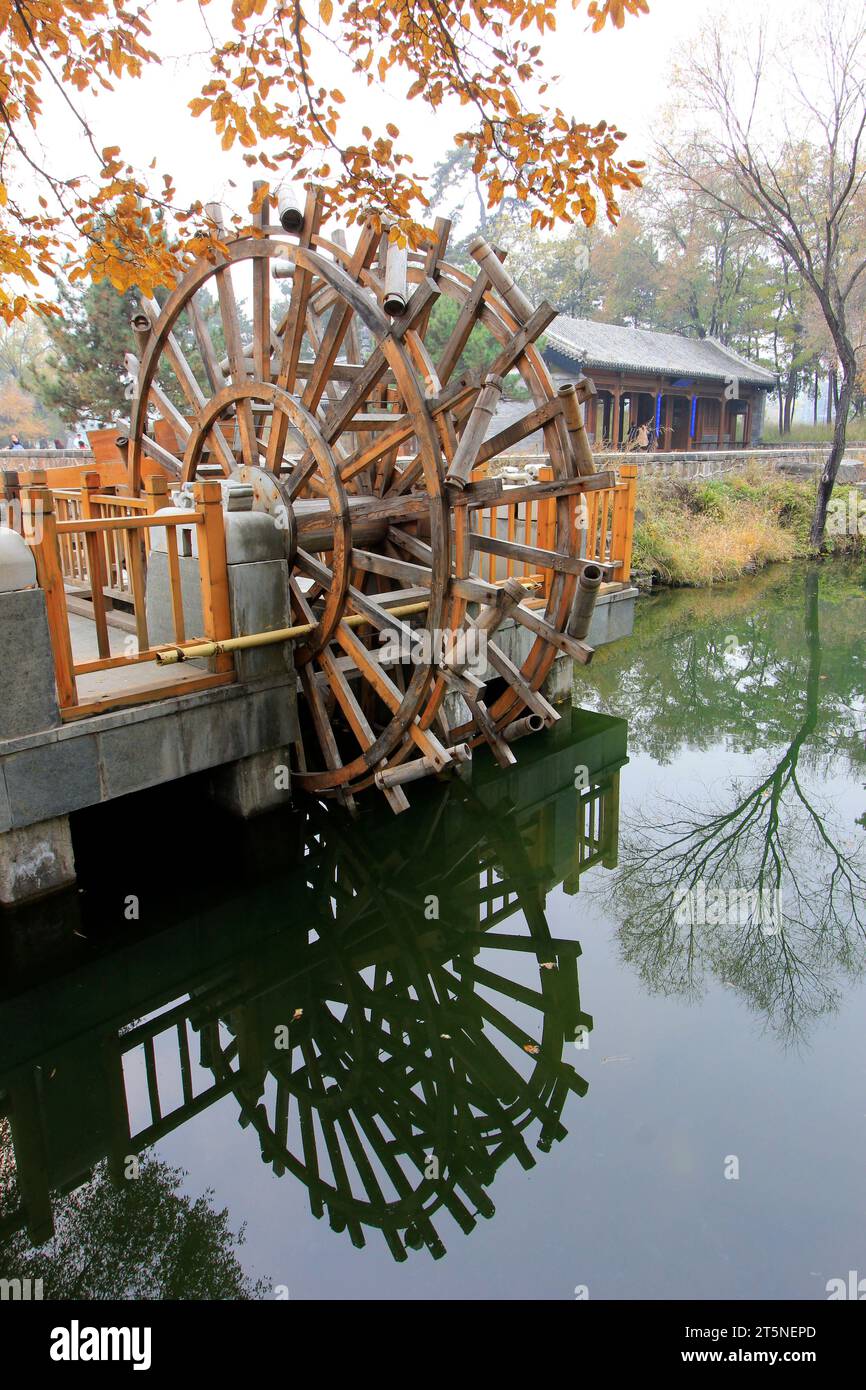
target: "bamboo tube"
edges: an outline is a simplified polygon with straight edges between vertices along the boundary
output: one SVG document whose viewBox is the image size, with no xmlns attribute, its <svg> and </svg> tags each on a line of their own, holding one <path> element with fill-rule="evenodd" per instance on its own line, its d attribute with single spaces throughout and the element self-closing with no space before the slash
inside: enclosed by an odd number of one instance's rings
<svg viewBox="0 0 866 1390">
<path fill-rule="evenodd" d="M 431 754 L 411 762 L 394 767 L 382 769 L 374 774 L 375 785 L 381 790 L 418 780 L 428 775 L 443 770 L 443 764 L 439 757 Z M 452 764 L 471 761 L 471 747 L 464 743 L 450 747 Z"/>
<path fill-rule="evenodd" d="M 541 732 L 545 726 L 544 721 L 540 715 L 533 713 L 508 725 L 503 731 L 502 736 L 508 743 L 532 733 Z"/>
<path fill-rule="evenodd" d="M 483 386 L 476 399 L 445 478 L 446 484 L 454 485 L 462 489 L 466 486 L 475 463 L 477 455 L 501 397 L 503 383 L 502 378 L 491 374 L 486 376 Z"/>
<path fill-rule="evenodd" d="M 139 357 L 143 356 L 147 347 L 151 332 L 150 321 L 146 313 L 141 312 L 134 315 L 131 320 L 131 324 Z"/>
<path fill-rule="evenodd" d="M 278 186 L 275 196 L 277 207 L 278 220 L 284 231 L 291 233 L 299 233 L 303 226 L 303 214 L 296 196 L 290 184 L 284 182 Z"/>
<path fill-rule="evenodd" d="M 563 404 L 563 414 L 578 474 L 584 476 L 595 473 L 595 468 L 592 451 L 580 408 L 580 399 L 586 400 L 597 393 L 594 384 L 584 377 L 578 385 L 580 389 L 570 382 L 559 387 L 558 394 Z"/>
<path fill-rule="evenodd" d="M 488 636 L 498 629 L 525 597 L 525 588 L 516 578 L 508 578 L 499 589 L 494 600 L 482 608 L 475 619 L 468 627 L 457 632 L 443 655 L 442 666 L 457 673 L 468 664 L 466 640 L 469 633 L 474 630 L 479 631 Z"/>
<path fill-rule="evenodd" d="M 519 288 L 492 248 L 484 237 L 477 236 L 469 243 L 468 252 L 486 274 L 490 282 L 521 323 L 525 323 L 532 315 L 534 311 L 532 304 Z"/>
<path fill-rule="evenodd" d="M 566 632 L 571 637 L 582 641 L 587 636 L 603 576 L 603 571 L 598 565 L 590 564 L 585 566 L 581 572 Z"/>
<path fill-rule="evenodd" d="M 401 247 L 395 242 L 390 242 L 387 250 L 385 274 L 385 292 L 383 302 L 383 308 L 390 317 L 397 317 L 405 311 L 408 300 L 407 271 L 408 261 L 408 246 Z"/>
<path fill-rule="evenodd" d="M 377 788 L 383 791 L 393 787 L 421 779 L 439 770 L 439 760 L 430 755 L 408 763 L 378 771 L 374 775 L 374 781 Z"/>
</svg>

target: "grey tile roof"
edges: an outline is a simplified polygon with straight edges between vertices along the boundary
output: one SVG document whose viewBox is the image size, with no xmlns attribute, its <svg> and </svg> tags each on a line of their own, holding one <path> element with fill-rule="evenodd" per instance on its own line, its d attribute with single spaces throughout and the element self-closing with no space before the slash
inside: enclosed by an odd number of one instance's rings
<svg viewBox="0 0 866 1390">
<path fill-rule="evenodd" d="M 559 315 L 552 322 L 546 332 L 547 348 L 572 359 L 584 369 L 601 368 L 661 374 L 672 377 L 687 377 L 720 381 L 730 376 L 771 389 L 777 384 L 774 374 L 712 338 L 696 339 L 677 334 L 634 328 Z"/>
</svg>

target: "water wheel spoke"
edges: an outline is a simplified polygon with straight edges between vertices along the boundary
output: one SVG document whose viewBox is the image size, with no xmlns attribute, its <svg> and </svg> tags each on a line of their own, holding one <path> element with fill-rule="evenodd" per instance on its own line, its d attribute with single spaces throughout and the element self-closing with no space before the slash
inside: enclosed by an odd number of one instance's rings
<svg viewBox="0 0 866 1390">
<path fill-rule="evenodd" d="M 347 721 L 364 754 L 375 744 L 376 736 L 349 682 L 337 664 L 336 660 L 326 648 L 318 653 L 316 659 L 324 672 Z M 400 786 L 385 790 L 385 794 L 395 813 L 408 809 L 409 803 Z"/>
<path fill-rule="evenodd" d="M 487 647 L 488 659 L 499 675 L 503 677 L 528 708 L 542 718 L 547 726 L 559 721 L 561 717 L 558 711 L 536 690 L 531 687 L 520 670 L 494 642 L 488 640 Z"/>
<path fill-rule="evenodd" d="M 170 332 L 166 337 L 164 351 L 184 396 L 195 414 L 205 407 L 204 394 L 174 334 Z M 235 464 L 233 453 L 218 426 L 214 425 L 212 435 L 215 450 L 224 469 L 231 471 Z M 157 325 L 161 314 L 157 301 L 142 295 L 141 303 L 153 330 Z M 190 430 L 188 421 L 184 421 L 187 432 L 184 438 L 188 438 Z M 177 429 L 177 416 L 172 421 Z"/>
<path fill-rule="evenodd" d="M 238 307 L 230 268 L 226 266 L 217 270 L 215 275 L 220 313 L 227 353 L 230 381 L 236 387 L 248 382 Z M 256 465 L 258 455 L 254 420 L 250 401 L 240 401 L 236 409 L 243 461 L 248 466 Z M 224 237 L 223 211 L 217 205 L 209 204 L 207 210 Z"/>
<path fill-rule="evenodd" d="M 333 367 L 354 317 L 352 304 L 334 304 L 316 358 L 316 369 L 309 378 L 301 400 L 309 410 L 316 407 L 328 382 Z M 359 280 L 362 272 L 369 263 L 376 249 L 376 238 L 371 226 L 365 226 L 361 233 L 356 249 L 349 265 L 348 274 L 354 280 Z"/>
<path fill-rule="evenodd" d="M 266 259 L 260 258 L 253 262 L 253 369 L 258 380 L 270 382 L 271 376 L 270 267 Z M 269 201 L 263 197 L 253 217 L 253 223 L 263 234 L 267 225 Z M 260 195 L 264 186 L 261 181 L 253 184 L 254 195 Z"/>
<path fill-rule="evenodd" d="M 224 381 L 217 356 L 210 333 L 203 315 L 194 296 L 189 301 L 186 309 L 206 374 L 211 392 L 215 394 L 222 388 Z"/>
</svg>

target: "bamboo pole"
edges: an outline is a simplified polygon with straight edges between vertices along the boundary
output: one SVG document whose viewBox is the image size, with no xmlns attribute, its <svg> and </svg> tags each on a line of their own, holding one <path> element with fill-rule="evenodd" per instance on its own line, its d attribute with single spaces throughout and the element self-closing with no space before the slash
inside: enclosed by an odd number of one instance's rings
<svg viewBox="0 0 866 1390">
<path fill-rule="evenodd" d="M 408 246 L 400 246 L 395 242 L 390 242 L 387 249 L 385 275 L 385 290 L 383 302 L 383 308 L 390 317 L 396 317 L 405 312 L 408 298 L 407 276 Z"/>
<path fill-rule="evenodd" d="M 462 489 L 466 486 L 476 461 L 477 455 L 501 397 L 503 383 L 501 378 L 492 374 L 486 376 L 483 387 L 476 399 L 453 458 L 447 472 L 445 481 Z"/>
<path fill-rule="evenodd" d="M 565 423 L 576 467 L 580 476 L 587 476 L 595 472 L 592 450 L 580 409 L 580 403 L 588 401 L 595 395 L 594 383 L 583 377 L 577 384 L 569 383 L 563 385 L 559 388 L 558 397 L 562 401 Z"/>
<path fill-rule="evenodd" d="M 526 323 L 531 317 L 534 311 L 533 306 L 500 261 L 494 250 L 483 236 L 476 236 L 468 245 L 469 253 L 486 274 L 490 282 L 520 323 Z"/>
<path fill-rule="evenodd" d="M 165 648 L 155 652 L 151 658 L 159 665 L 175 664 L 182 661 L 207 658 L 235 651 L 282 643 L 307 637 L 316 630 L 317 623 L 304 623 L 285 628 L 228 638 L 220 641 L 209 641 Z M 391 617 L 400 618 L 424 612 L 429 608 L 429 600 L 384 609 Z M 354 614 L 342 619 L 344 625 L 353 628 L 373 623 L 368 615 Z"/>
<path fill-rule="evenodd" d="M 594 564 L 586 567 L 580 575 L 571 613 L 567 627 L 567 632 L 570 637 L 580 641 L 586 638 L 589 630 L 603 574 L 601 567 Z"/>
</svg>

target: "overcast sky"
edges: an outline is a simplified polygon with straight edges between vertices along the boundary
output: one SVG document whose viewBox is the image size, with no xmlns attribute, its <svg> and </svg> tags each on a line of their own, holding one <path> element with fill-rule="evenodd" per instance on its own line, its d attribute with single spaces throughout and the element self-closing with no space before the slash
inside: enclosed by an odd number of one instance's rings
<svg viewBox="0 0 866 1390">
<path fill-rule="evenodd" d="M 210 74 L 207 56 L 210 43 L 205 21 L 228 9 L 227 0 L 214 0 L 201 13 L 195 5 L 174 0 L 156 0 L 151 9 L 154 22 L 153 46 L 164 56 L 161 66 L 148 71 L 141 80 L 119 82 L 116 92 L 89 102 L 87 109 L 100 147 L 118 143 L 125 158 L 142 170 L 156 157 L 158 169 L 174 174 L 179 201 L 219 199 L 238 212 L 245 206 L 254 173 L 244 165 L 239 149 L 224 154 L 205 116 L 193 119 L 186 106 Z M 627 19 L 623 31 L 588 32 L 585 2 L 576 14 L 566 0 L 558 7 L 558 34 L 545 43 L 550 72 L 560 75 L 554 99 L 569 113 L 594 123 L 603 118 L 628 132 L 624 158 L 644 158 L 649 151 L 655 126 L 667 97 L 667 76 L 678 50 L 687 50 L 707 9 L 691 0 L 650 0 L 650 15 Z M 455 101 L 434 117 L 420 101 L 405 102 L 402 95 L 410 83 L 398 75 L 390 78 L 387 91 L 358 83 L 330 50 L 317 72 L 324 84 L 341 86 L 357 127 L 395 122 L 415 156 L 417 171 L 428 174 L 466 118 Z M 50 167 L 85 167 L 88 162 L 64 112 L 50 100 L 41 133 Z M 723 9 L 736 20 L 755 15 L 756 0 L 728 0 Z M 790 9 L 785 0 L 770 0 L 770 7 Z"/>
</svg>

